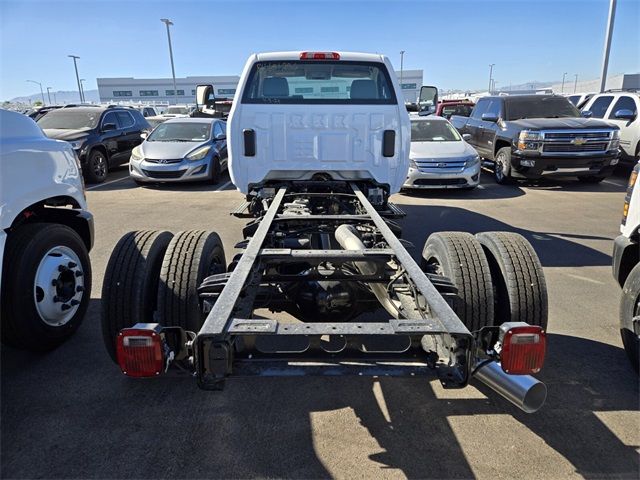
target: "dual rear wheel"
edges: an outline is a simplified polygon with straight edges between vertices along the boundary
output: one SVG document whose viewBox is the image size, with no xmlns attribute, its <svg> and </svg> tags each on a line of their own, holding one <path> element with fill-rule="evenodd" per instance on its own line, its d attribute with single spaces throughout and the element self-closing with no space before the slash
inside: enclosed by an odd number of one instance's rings
<svg viewBox="0 0 640 480">
<path fill-rule="evenodd" d="M 197 288 L 207 276 L 226 272 L 226 261 L 222 243 L 216 232 L 196 230 L 180 232 L 175 235 L 166 231 L 143 230 L 131 232 L 122 237 L 114 249 L 107 266 L 102 293 L 102 328 L 106 349 L 116 362 L 115 346 L 116 336 L 121 329 L 131 327 L 137 323 L 159 323 L 165 326 L 178 326 L 191 331 L 198 331 L 203 323 L 205 318 L 199 298 Z"/>
<path fill-rule="evenodd" d="M 431 235 L 427 240 L 423 249 L 421 266 L 425 272 L 443 275 L 449 278 L 458 289 L 458 296 L 452 301 L 452 308 L 470 331 L 476 331 L 485 326 L 499 325 L 505 322 L 526 322 L 546 329 L 548 320 L 548 302 L 546 284 L 541 264 L 531 244 L 519 234 L 508 232 L 484 232 L 474 236 L 465 232 L 439 232 Z"/>
</svg>

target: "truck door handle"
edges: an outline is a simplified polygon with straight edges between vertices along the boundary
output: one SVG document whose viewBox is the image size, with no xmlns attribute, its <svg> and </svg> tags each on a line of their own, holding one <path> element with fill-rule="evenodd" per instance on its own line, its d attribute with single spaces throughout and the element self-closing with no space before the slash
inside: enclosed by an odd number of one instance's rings
<svg viewBox="0 0 640 480">
<path fill-rule="evenodd" d="M 256 143 L 255 132 L 253 129 L 243 129 L 244 149 L 244 156 L 251 157 L 255 156 L 256 147 Z"/>
<path fill-rule="evenodd" d="M 384 157 L 393 157 L 395 153 L 395 130 L 385 130 L 383 134 L 383 138 L 382 153 Z"/>
</svg>

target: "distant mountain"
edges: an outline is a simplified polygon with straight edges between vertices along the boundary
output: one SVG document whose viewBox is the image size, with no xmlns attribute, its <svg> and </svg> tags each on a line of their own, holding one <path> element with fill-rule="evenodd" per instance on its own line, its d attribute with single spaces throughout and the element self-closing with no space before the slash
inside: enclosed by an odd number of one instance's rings
<svg viewBox="0 0 640 480">
<path fill-rule="evenodd" d="M 74 103 L 79 103 L 79 95 L 77 91 L 50 91 L 51 103 L 63 104 Z M 35 101 L 42 101 L 42 97 L 40 93 L 36 93 L 28 96 L 16 97 L 8 101 L 15 103 L 23 103 L 28 104 Z M 84 93 L 86 102 L 92 102 L 99 103 L 98 89 L 93 90 L 85 90 Z M 44 97 L 47 104 L 50 103 L 46 91 L 44 93 Z"/>
</svg>

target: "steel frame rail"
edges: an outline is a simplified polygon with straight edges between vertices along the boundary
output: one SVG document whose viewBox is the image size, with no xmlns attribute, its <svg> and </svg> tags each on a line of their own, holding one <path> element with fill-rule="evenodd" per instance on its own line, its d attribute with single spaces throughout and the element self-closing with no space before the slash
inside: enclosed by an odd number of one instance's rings
<svg viewBox="0 0 640 480">
<path fill-rule="evenodd" d="M 351 188 L 367 215 L 308 215 L 291 217 L 279 214 L 284 199 L 298 194 L 287 192 L 287 186 L 278 188 L 267 210 L 264 214 L 238 262 L 212 307 L 192 346 L 198 385 L 205 389 L 222 389 L 226 376 L 235 375 L 422 375 L 432 366 L 445 388 L 463 388 L 469 380 L 474 359 L 474 338 L 427 276 L 416 263 L 379 213 L 356 184 L 350 184 Z M 261 282 L 264 266 L 272 262 L 333 260 L 339 263 L 349 261 L 386 261 L 392 257 L 402 266 L 406 278 L 427 304 L 425 318 L 393 319 L 386 322 L 362 322 L 286 323 L 275 320 L 249 318 Z M 374 225 L 387 243 L 389 248 L 359 251 L 343 250 L 299 250 L 262 248 L 274 224 L 285 219 L 304 222 L 329 221 L 361 222 Z M 247 353 L 244 348 L 245 343 L 278 342 L 286 339 L 297 342 L 298 348 L 293 351 L 265 353 L 264 349 Z M 363 352 L 362 341 L 376 339 L 395 349 L 378 351 L 373 346 Z M 321 338 L 328 335 L 335 342 L 334 350 L 321 347 Z M 353 279 L 360 281 L 380 281 L 375 275 L 360 278 L 356 275 Z M 278 278 L 271 274 L 269 281 L 277 282 Z M 282 281 L 296 281 L 294 275 Z M 422 340 L 427 337 L 434 339 L 426 343 Z"/>
</svg>

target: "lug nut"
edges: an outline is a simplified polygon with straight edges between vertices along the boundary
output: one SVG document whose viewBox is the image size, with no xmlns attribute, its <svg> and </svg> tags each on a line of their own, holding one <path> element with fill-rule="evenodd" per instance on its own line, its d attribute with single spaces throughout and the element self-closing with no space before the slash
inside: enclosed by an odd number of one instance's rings
<svg viewBox="0 0 640 480">
<path fill-rule="evenodd" d="M 63 265 L 59 265 L 58 267 L 58 271 L 61 272 L 63 272 L 67 270 L 68 269 L 67 267 Z"/>
<path fill-rule="evenodd" d="M 63 304 L 61 307 L 61 310 L 64 311 L 65 311 L 71 308 L 71 306 L 67 304 Z"/>
<path fill-rule="evenodd" d="M 54 296 L 52 300 L 53 300 L 54 303 L 57 303 L 61 300 L 56 296 Z"/>
<path fill-rule="evenodd" d="M 53 279 L 51 283 L 53 287 L 57 286 L 58 282 L 56 279 Z"/>
<path fill-rule="evenodd" d="M 76 292 L 79 293 L 84 291 L 84 287 L 82 286 L 77 286 L 76 288 Z"/>
<path fill-rule="evenodd" d="M 82 271 L 76 271 L 75 274 L 76 277 L 80 277 L 84 275 L 83 274 Z"/>
<path fill-rule="evenodd" d="M 67 265 L 70 269 L 74 268 L 78 265 L 77 264 L 73 262 L 69 262 Z"/>
<path fill-rule="evenodd" d="M 72 299 L 70 303 L 71 305 L 72 306 L 76 306 L 80 304 L 80 302 L 78 300 L 74 299 L 73 300 Z"/>
</svg>

